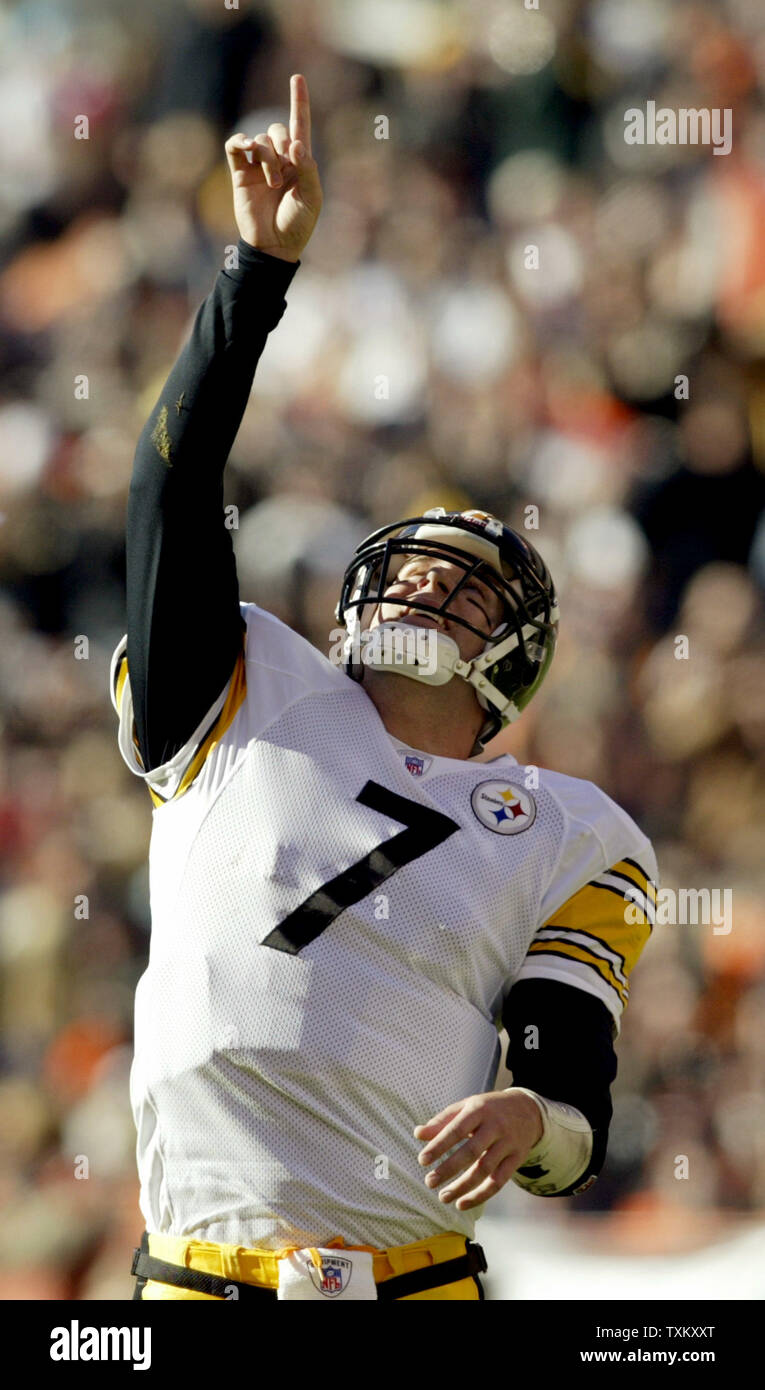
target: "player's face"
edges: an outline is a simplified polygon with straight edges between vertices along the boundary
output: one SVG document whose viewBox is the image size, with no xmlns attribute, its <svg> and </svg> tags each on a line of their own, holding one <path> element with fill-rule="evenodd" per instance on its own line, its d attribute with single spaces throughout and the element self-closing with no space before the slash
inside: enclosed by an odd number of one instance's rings
<svg viewBox="0 0 765 1390">
<path fill-rule="evenodd" d="M 379 604 L 373 612 L 370 628 L 382 622 L 405 619 L 411 625 L 438 628 L 456 641 L 463 660 L 470 660 L 483 650 L 485 641 L 502 620 L 502 603 L 498 595 L 477 577 L 471 577 L 449 605 L 448 614 L 440 618 L 431 618 L 423 612 L 410 610 L 407 602 L 412 601 L 438 609 L 464 575 L 464 569 L 445 560 L 429 556 L 414 556 L 402 565 L 395 580 L 385 588 L 385 596 L 392 601 Z M 459 623 L 450 621 L 453 616 L 467 620 L 482 633 L 483 637 L 472 634 Z"/>
</svg>

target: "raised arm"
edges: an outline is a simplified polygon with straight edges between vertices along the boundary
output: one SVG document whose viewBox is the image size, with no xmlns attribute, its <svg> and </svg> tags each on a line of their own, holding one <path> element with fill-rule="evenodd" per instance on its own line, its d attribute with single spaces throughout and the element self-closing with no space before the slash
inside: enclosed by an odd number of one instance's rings
<svg viewBox="0 0 765 1390">
<path fill-rule="evenodd" d="M 223 471 L 246 408 L 255 370 L 269 333 L 279 321 L 286 307 L 284 297 L 321 209 L 322 195 L 316 164 L 311 155 L 309 97 L 304 76 L 291 78 L 290 130 L 278 122 L 252 139 L 239 132 L 225 143 L 234 192 L 234 213 L 239 232 L 238 267 L 221 271 L 210 294 L 198 310 L 191 333 L 139 438 L 129 496 L 127 526 L 127 661 L 139 750 L 145 769 L 160 767 L 185 743 L 226 686 L 241 648 L 242 626 L 232 541 L 223 516 Z"/>
</svg>

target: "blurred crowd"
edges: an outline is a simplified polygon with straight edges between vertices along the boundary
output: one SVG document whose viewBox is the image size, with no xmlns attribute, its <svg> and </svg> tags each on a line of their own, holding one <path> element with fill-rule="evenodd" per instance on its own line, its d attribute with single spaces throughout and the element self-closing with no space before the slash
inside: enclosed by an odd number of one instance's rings
<svg viewBox="0 0 765 1390">
<path fill-rule="evenodd" d="M 510 0 L 296 0 L 226 6 L 222 0 L 0 0 L 0 1208 L 0 1298 L 130 1298 L 129 1257 L 141 1231 L 128 1091 L 134 990 L 148 951 L 147 855 L 152 803 L 118 755 L 107 665 L 124 628 L 124 512 L 136 440 L 196 312 L 236 235 L 223 142 L 236 129 L 253 135 L 286 116 L 290 73 L 307 74 L 325 206 L 270 341 L 227 470 L 242 598 L 270 607 L 326 651 L 343 568 L 353 545 L 371 529 L 436 505 L 485 507 L 523 531 L 545 556 L 561 591 L 561 641 L 549 678 L 527 713 L 490 750 L 597 782 L 653 837 L 664 887 L 732 888 L 734 925 L 727 935 L 704 923 L 657 926 L 636 973 L 621 1038 L 609 1156 L 601 1178 L 584 1198 L 541 1204 L 520 1195 L 527 1218 L 576 1222 L 590 1213 L 638 1213 L 652 1236 L 765 1209 L 765 627 L 765 11 L 757 0 L 545 0 L 538 10 Z M 734 146 L 724 158 L 699 145 L 627 145 L 623 112 L 651 99 L 659 106 L 731 109 Z"/>
</svg>

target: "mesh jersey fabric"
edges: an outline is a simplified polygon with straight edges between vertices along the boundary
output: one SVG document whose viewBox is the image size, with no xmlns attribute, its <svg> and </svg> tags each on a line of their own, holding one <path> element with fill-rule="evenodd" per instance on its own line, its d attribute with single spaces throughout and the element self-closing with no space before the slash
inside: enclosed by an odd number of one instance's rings
<svg viewBox="0 0 765 1390">
<path fill-rule="evenodd" d="M 246 632 L 238 670 L 187 744 L 164 767 L 144 771 L 136 748 L 124 638 L 112 661 L 112 693 L 120 717 L 119 744 L 126 763 L 162 800 L 155 805 L 150 852 L 151 947 L 136 996 L 135 1051 L 130 1090 L 137 1131 L 141 1208 L 148 1231 L 267 1248 L 316 1244 L 341 1234 L 349 1243 L 391 1246 L 452 1229 L 472 1238 L 482 1207 L 461 1212 L 425 1188 L 412 1129 L 455 1100 L 493 1087 L 500 1055 L 497 1021 L 512 984 L 520 978 L 556 978 L 595 995 L 611 1010 L 615 1033 L 626 996 L 606 957 L 618 957 L 625 978 L 648 933 L 645 926 L 625 930 L 622 898 L 610 888 L 615 946 L 601 923 L 593 955 L 556 953 L 566 927 L 565 906 L 624 859 L 656 879 L 651 844 L 622 809 L 591 784 L 541 770 L 537 789 L 525 790 L 523 769 L 508 755 L 483 764 L 420 754 L 390 736 L 366 692 L 292 630 L 253 604 L 241 604 Z M 338 912 L 320 894 L 362 860 L 379 868 L 390 842 L 410 827 L 405 859 L 369 892 Z M 472 809 L 475 788 L 491 782 L 532 799 L 536 814 L 519 833 L 497 834 Z M 310 897 L 324 927 L 294 954 L 262 943 Z M 424 850 L 418 832 L 440 816 L 454 823 L 438 844 Z M 563 909 L 553 941 L 543 935 Z"/>
</svg>

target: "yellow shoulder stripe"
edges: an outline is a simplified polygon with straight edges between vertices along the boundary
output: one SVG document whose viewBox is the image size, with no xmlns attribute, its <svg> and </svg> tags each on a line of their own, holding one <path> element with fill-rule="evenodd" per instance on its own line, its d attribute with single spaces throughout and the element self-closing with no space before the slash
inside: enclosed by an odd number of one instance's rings
<svg viewBox="0 0 765 1390">
<path fill-rule="evenodd" d="M 237 659 L 226 700 L 218 717 L 197 749 L 182 778 L 172 800 L 176 800 L 189 788 L 201 769 L 206 759 L 232 723 L 246 696 L 246 671 L 244 653 L 242 650 Z"/>
<path fill-rule="evenodd" d="M 120 717 L 122 712 L 121 707 L 124 690 L 128 675 L 128 667 L 126 654 L 122 655 L 119 663 L 115 685 L 115 697 Z M 137 761 L 143 768 L 143 762 L 135 729 L 135 722 L 133 722 L 132 741 Z"/>
<path fill-rule="evenodd" d="M 173 797 L 164 797 L 146 784 L 154 807 L 161 807 L 184 793 L 192 783 L 212 750 L 231 724 L 243 702 L 246 694 L 246 670 L 243 649 L 237 659 L 226 700 L 218 716 L 196 749 Z M 121 701 L 128 673 L 127 658 L 124 654 L 120 661 L 115 687 L 115 693 L 118 709 L 121 709 Z M 133 742 L 138 762 L 143 765 L 134 728 L 133 733 Z"/>
<path fill-rule="evenodd" d="M 115 697 L 118 711 L 120 712 L 122 696 L 127 676 L 127 659 L 125 654 L 120 660 L 115 689 Z"/>
<path fill-rule="evenodd" d="M 624 878 L 628 878 L 641 892 L 645 893 L 649 900 L 655 905 L 656 901 L 656 886 L 646 875 L 636 861 L 625 859 L 615 864 L 607 872 L 611 874 L 616 874 Z"/>
<path fill-rule="evenodd" d="M 651 931 L 651 925 L 643 911 L 634 903 L 620 897 L 618 893 L 588 883 L 569 899 L 545 924 L 546 928 L 555 929 L 564 942 L 568 933 L 586 933 L 621 963 L 621 972 L 627 981 Z M 607 961 L 590 951 L 586 958 L 596 963 L 604 979 L 612 983 Z M 577 945 L 579 952 L 587 951 L 587 942 L 579 939 Z M 533 943 L 531 950 L 544 949 L 546 942 Z M 623 988 L 617 981 L 614 987 Z M 576 959 L 585 959 L 580 953 Z"/>
</svg>

